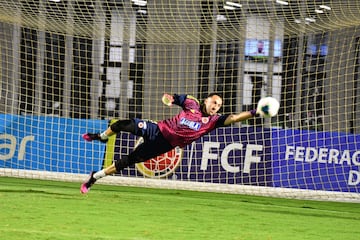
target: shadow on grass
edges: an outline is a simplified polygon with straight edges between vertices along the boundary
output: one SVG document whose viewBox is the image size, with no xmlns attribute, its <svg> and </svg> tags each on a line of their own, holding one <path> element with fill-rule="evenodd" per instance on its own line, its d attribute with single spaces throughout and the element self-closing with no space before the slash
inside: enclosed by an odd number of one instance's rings
<svg viewBox="0 0 360 240">
<path fill-rule="evenodd" d="M 23 190 L 5 189 L 0 189 L 0 193 L 26 193 L 41 194 L 48 195 L 65 196 L 73 196 L 73 194 L 69 194 L 54 192 L 50 192 L 42 190 L 38 190 L 30 189 Z"/>
<path fill-rule="evenodd" d="M 293 210 L 281 210 L 277 208 L 276 210 L 267 209 L 263 209 L 259 210 L 255 209 L 253 211 L 265 212 L 269 213 L 280 214 L 288 215 L 287 214 L 294 216 L 316 217 L 323 218 L 329 218 L 334 219 L 335 216 L 337 220 L 338 219 L 359 220 L 360 220 L 360 216 L 358 216 L 354 214 L 351 216 L 346 216 L 342 215 L 345 213 L 339 211 L 339 212 L 334 211 L 331 213 L 325 213 L 330 210 L 328 210 L 316 209 L 318 208 L 300 207 L 299 205 L 299 209 L 307 209 L 311 211 L 309 211 L 297 212 L 292 209 Z M 312 212 L 311 210 L 318 211 L 316 212 Z"/>
</svg>

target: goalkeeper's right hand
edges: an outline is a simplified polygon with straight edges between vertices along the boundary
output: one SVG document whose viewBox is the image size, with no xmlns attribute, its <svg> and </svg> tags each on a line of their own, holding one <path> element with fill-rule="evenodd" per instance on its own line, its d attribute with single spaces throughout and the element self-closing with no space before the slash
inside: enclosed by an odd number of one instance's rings
<svg viewBox="0 0 360 240">
<path fill-rule="evenodd" d="M 162 101 L 165 105 L 170 106 L 171 106 L 174 100 L 174 97 L 172 95 L 165 93 L 162 98 Z"/>
</svg>

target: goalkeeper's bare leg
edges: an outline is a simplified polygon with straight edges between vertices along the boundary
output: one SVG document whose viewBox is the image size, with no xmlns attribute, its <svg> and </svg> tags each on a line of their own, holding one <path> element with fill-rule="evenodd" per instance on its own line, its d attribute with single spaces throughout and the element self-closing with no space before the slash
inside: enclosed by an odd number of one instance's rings
<svg viewBox="0 0 360 240">
<path fill-rule="evenodd" d="M 174 148 L 163 136 L 159 130 L 157 125 L 152 122 L 147 122 L 147 129 L 137 127 L 139 126 L 138 122 L 143 120 L 136 119 L 138 120 L 121 120 L 111 125 L 107 130 L 100 134 L 94 137 L 96 139 L 91 138 L 90 141 L 96 140 L 107 140 L 107 136 L 108 137 L 120 131 L 130 132 L 136 135 L 144 138 L 144 142 L 137 146 L 135 150 L 129 154 L 114 162 L 113 164 L 106 168 L 97 172 L 91 172 L 89 178 L 81 185 L 80 189 L 81 193 L 85 194 L 89 191 L 91 187 L 97 180 L 106 176 L 111 175 L 122 170 L 127 167 L 136 163 L 143 162 L 147 160 L 160 155 L 169 151 Z M 94 136 L 89 134 L 83 134 L 90 137 Z M 86 137 L 83 138 L 87 141 Z"/>
<path fill-rule="evenodd" d="M 86 194 L 90 189 L 93 184 L 99 179 L 108 175 L 114 174 L 116 171 L 116 169 L 115 164 L 113 164 L 108 167 L 104 169 L 97 172 L 93 171 L 90 174 L 88 179 L 81 185 L 80 190 L 81 193 Z"/>
<path fill-rule="evenodd" d="M 83 183 L 80 188 L 80 192 L 84 194 L 88 193 L 92 185 L 94 185 L 97 180 L 106 176 L 111 175 L 122 170 L 127 167 L 134 164 L 139 162 L 143 162 L 149 159 L 157 156 L 163 153 L 170 151 L 173 147 L 168 143 L 166 141 L 162 136 L 156 139 L 157 140 L 145 142 L 139 145 L 133 152 L 117 161 L 108 167 L 97 172 L 91 172 L 89 178 Z"/>
<path fill-rule="evenodd" d="M 107 142 L 109 137 L 121 131 L 124 131 L 134 133 L 135 129 L 135 125 L 134 120 L 119 120 L 106 129 L 104 132 L 100 133 L 86 133 L 82 135 L 83 139 L 87 141 L 95 141 L 93 140 L 99 141 L 105 143 Z M 107 175 L 110 175 L 116 172 L 116 168 L 114 164 L 107 168 L 97 172 L 93 171 L 90 174 L 88 180 L 87 180 L 81 185 L 80 189 L 81 193 L 85 194 L 90 190 L 91 186 L 95 183 L 97 179 L 101 178 Z"/>
</svg>

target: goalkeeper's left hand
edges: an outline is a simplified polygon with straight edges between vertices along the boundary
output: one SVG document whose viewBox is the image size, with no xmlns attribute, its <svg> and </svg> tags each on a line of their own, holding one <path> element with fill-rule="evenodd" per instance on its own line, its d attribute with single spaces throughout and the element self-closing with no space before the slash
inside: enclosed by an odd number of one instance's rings
<svg viewBox="0 0 360 240">
<path fill-rule="evenodd" d="M 162 98 L 162 101 L 165 105 L 170 106 L 171 106 L 174 101 L 174 99 L 173 95 L 172 95 L 165 93 Z"/>
</svg>

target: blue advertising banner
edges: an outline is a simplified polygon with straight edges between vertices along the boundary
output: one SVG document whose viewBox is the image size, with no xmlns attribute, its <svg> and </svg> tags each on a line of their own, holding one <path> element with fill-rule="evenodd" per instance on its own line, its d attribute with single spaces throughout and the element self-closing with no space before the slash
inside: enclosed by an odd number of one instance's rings
<svg viewBox="0 0 360 240">
<path fill-rule="evenodd" d="M 230 127 L 217 129 L 183 149 L 177 148 L 158 157 L 125 169 L 120 174 L 124 176 L 144 176 L 154 178 L 164 178 L 190 181 L 263 186 L 350 192 L 360 193 L 360 135 L 339 133 L 304 131 L 288 129 L 271 129 L 248 127 Z M 21 116 L 0 114 L 0 167 L 18 169 L 41 170 L 58 172 L 87 173 L 93 170 L 98 170 L 127 154 L 142 141 L 129 133 L 120 133 L 105 144 L 96 141 L 89 143 L 82 139 L 81 135 L 86 132 L 97 132 L 107 128 L 108 124 L 107 120 L 71 119 L 48 116 Z"/>
<path fill-rule="evenodd" d="M 93 165 L 101 167 L 102 162 L 105 149 L 105 145 L 100 143 L 88 144 L 81 137 L 82 133 L 89 131 L 98 131 L 107 127 L 107 121 L 73 119 L 45 116 L 28 116 L 6 115 L 0 115 L 1 124 L 0 129 L 0 167 L 17 169 L 40 170 L 60 172 L 83 173 L 87 173 L 95 167 Z"/>
<path fill-rule="evenodd" d="M 137 164 L 135 169 L 133 168 L 123 170 L 121 174 L 124 176 L 132 176 L 140 174 L 150 177 L 163 177 L 181 180 L 189 180 L 201 182 L 223 183 L 230 184 L 244 184 L 262 186 L 272 186 L 271 161 L 271 151 L 270 132 L 268 129 L 248 127 L 240 128 L 227 127 L 218 129 L 198 140 L 184 149 L 176 149 L 149 162 Z M 123 154 L 127 154 L 127 149 L 137 145 L 136 140 L 130 141 L 131 136 L 127 134 L 122 133 L 116 138 L 115 149 L 109 150 L 114 152 L 114 160 L 120 159 Z"/>
<path fill-rule="evenodd" d="M 272 135 L 273 157 L 273 183 L 275 187 L 287 187 L 303 189 L 325 190 L 347 192 L 360 192 L 360 136 L 350 134 L 338 133 L 291 130 L 274 130 Z"/>
</svg>

